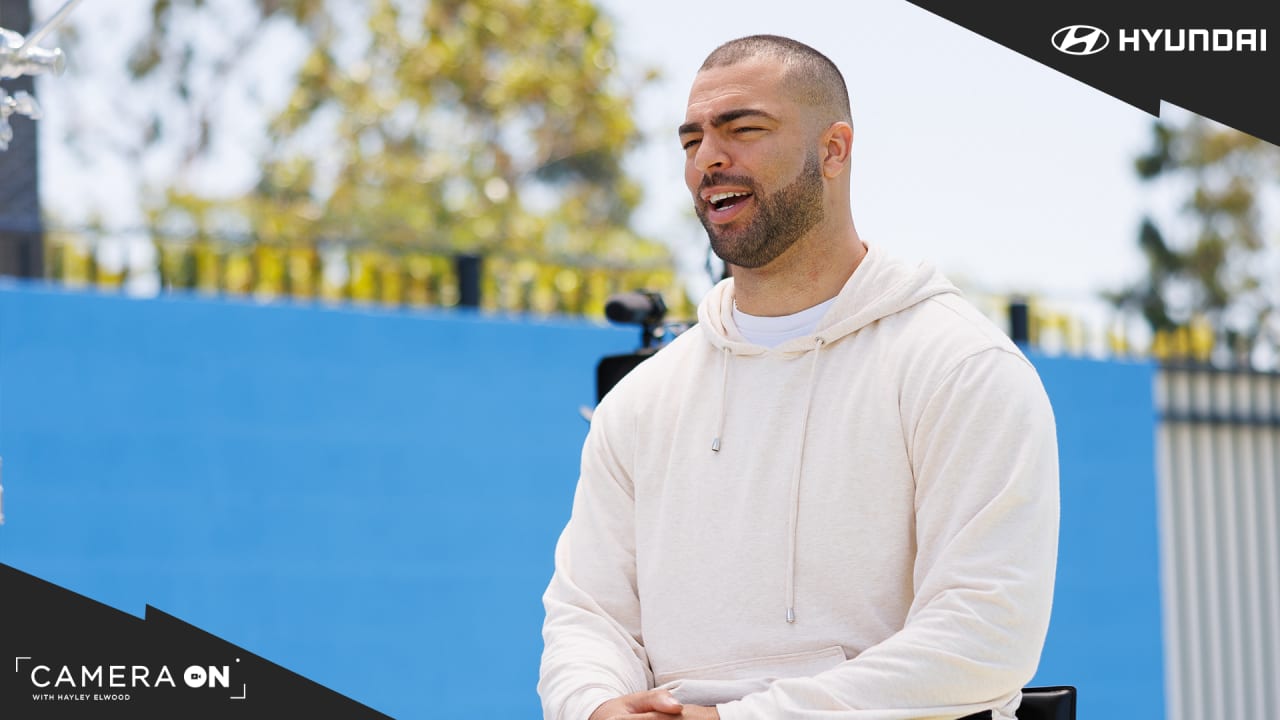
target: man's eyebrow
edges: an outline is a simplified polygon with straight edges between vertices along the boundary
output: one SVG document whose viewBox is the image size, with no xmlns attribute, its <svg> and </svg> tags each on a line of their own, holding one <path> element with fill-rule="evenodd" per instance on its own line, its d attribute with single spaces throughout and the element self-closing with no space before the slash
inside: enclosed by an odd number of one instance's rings
<svg viewBox="0 0 1280 720">
<path fill-rule="evenodd" d="M 744 117 L 761 117 L 776 122 L 777 118 L 764 110 L 749 108 L 742 108 L 725 111 L 715 116 L 711 121 L 712 127 L 718 127 Z M 700 132 L 703 130 L 702 124 L 697 121 L 679 126 L 678 135 Z"/>
</svg>

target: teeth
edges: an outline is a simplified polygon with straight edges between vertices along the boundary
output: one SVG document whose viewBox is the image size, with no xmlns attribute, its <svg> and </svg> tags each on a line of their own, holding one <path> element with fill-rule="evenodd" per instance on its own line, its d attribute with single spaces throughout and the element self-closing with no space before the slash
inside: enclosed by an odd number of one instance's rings
<svg viewBox="0 0 1280 720">
<path fill-rule="evenodd" d="M 749 193 L 743 192 L 721 192 L 713 195 L 709 197 L 708 202 L 713 204 L 718 203 L 731 198 L 738 197 L 743 197 L 749 195 Z"/>
</svg>

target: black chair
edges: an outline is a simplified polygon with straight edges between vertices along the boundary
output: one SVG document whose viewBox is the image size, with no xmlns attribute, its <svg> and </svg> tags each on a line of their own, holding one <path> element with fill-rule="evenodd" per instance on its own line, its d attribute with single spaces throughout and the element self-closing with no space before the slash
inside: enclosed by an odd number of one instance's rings
<svg viewBox="0 0 1280 720">
<path fill-rule="evenodd" d="M 1016 713 L 1017 720 L 1076 720 L 1076 688 L 1072 686 L 1051 686 L 1049 687 L 1029 687 L 1022 690 L 1022 701 Z M 960 719 L 963 720 L 991 720 L 991 711 L 986 711 Z"/>
<path fill-rule="evenodd" d="M 1018 720 L 1076 720 L 1076 688 L 1072 686 L 1052 686 L 1050 687 L 1024 688 L 1021 704 L 1016 714 Z"/>
</svg>

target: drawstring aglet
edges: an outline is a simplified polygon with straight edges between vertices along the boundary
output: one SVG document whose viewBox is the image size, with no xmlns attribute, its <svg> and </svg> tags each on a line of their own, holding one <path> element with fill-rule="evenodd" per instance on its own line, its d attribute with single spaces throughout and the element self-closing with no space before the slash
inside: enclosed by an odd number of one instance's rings
<svg viewBox="0 0 1280 720">
<path fill-rule="evenodd" d="M 719 452 L 720 448 L 720 437 L 714 437 L 711 446 L 711 450 L 714 452 Z"/>
<path fill-rule="evenodd" d="M 793 625 L 796 621 L 794 608 L 788 607 L 786 611 L 786 622 Z"/>
</svg>

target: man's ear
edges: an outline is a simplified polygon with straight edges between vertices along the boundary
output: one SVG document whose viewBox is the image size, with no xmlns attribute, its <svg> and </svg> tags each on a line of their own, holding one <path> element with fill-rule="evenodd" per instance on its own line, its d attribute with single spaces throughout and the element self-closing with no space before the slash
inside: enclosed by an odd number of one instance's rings
<svg viewBox="0 0 1280 720">
<path fill-rule="evenodd" d="M 853 138 L 853 127 L 848 123 L 840 121 L 831 125 L 822 135 L 820 155 L 824 177 L 833 178 L 841 174 L 849 166 L 851 149 Z"/>
</svg>

